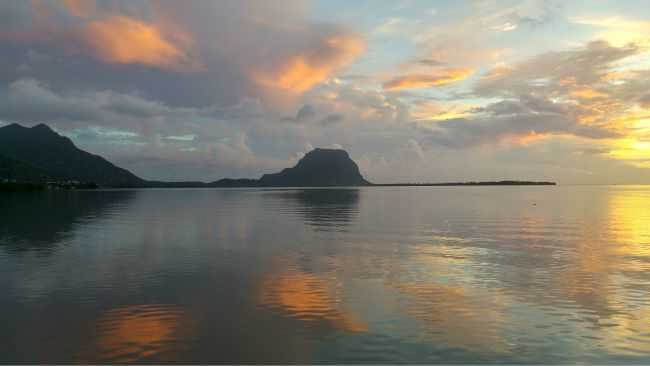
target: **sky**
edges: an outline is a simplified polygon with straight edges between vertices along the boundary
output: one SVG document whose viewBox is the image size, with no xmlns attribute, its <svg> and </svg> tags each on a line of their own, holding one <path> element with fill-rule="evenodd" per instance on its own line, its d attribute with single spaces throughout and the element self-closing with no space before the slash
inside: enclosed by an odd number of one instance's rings
<svg viewBox="0 0 650 366">
<path fill-rule="evenodd" d="M 566 184 L 650 184 L 650 7 L 645 0 L 585 1 L 524 0 L 420 1 L 330 0 L 326 1 L 172 0 L 8 0 L 0 2 L 0 125 L 18 123 L 29 126 L 44 122 L 73 140 L 80 148 L 100 155 L 146 179 L 211 181 L 226 177 L 257 177 L 292 165 L 314 147 L 347 149 L 367 179 L 375 183 L 510 179 L 551 180 Z"/>
</svg>

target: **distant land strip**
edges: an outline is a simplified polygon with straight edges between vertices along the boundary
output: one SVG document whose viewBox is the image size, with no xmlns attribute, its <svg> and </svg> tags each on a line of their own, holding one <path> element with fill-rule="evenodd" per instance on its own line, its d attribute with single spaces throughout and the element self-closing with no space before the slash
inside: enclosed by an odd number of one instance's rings
<svg viewBox="0 0 650 366">
<path fill-rule="evenodd" d="M 557 182 L 541 181 L 528 181 L 506 180 L 500 181 L 485 181 L 455 182 L 433 183 L 399 183 L 377 184 L 372 184 L 369 186 L 386 186 L 390 187 L 409 186 L 540 186 L 557 185 Z"/>
</svg>

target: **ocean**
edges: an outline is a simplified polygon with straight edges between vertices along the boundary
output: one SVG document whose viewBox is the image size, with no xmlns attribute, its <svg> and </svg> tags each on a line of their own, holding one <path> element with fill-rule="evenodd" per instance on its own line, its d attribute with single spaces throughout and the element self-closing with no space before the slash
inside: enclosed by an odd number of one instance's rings
<svg viewBox="0 0 650 366">
<path fill-rule="evenodd" d="M 171 189 L 52 191 L 0 195 L 0 363 L 136 363 L 140 362 L 225 363 L 633 363 L 650 364 L 650 186 L 559 186 L 515 187 L 381 187 L 318 189 Z"/>
</svg>

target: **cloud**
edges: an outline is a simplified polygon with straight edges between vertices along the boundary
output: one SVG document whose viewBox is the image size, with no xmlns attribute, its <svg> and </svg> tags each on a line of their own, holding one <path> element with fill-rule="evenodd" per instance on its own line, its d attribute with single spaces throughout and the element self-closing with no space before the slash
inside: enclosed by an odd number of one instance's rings
<svg viewBox="0 0 650 366">
<path fill-rule="evenodd" d="M 135 92 L 170 105 L 183 106 L 229 105 L 247 97 L 264 99 L 268 107 L 283 107 L 282 100 L 288 93 L 297 96 L 332 77 L 351 63 L 365 51 L 365 42 L 360 35 L 339 25 L 314 23 L 308 19 L 306 8 L 302 1 L 287 1 L 280 7 L 253 0 L 184 3 L 163 0 L 159 1 L 148 0 L 128 1 L 117 0 L 96 2 L 89 1 L 0 3 L 0 12 L 8 21 L 0 23 L 0 46 L 5 57 L 0 61 L 0 82 L 8 83 L 21 78 L 33 78 L 46 83 L 57 90 L 111 90 L 127 93 Z M 51 62 L 36 62 L 28 56 L 31 51 L 49 58 Z"/>
<path fill-rule="evenodd" d="M 128 94 L 111 91 L 75 92 L 56 91 L 45 83 L 31 79 L 20 79 L 10 84 L 5 91 L 0 90 L 0 120 L 30 124 L 45 122 L 68 136 L 82 148 L 106 157 L 113 162 L 149 179 L 164 179 L 179 180 L 196 179 L 208 181 L 230 176 L 255 177 L 293 165 L 296 152 L 303 151 L 305 145 L 330 146 L 337 143 L 349 147 L 350 151 L 367 148 L 378 141 L 371 136 L 385 134 L 381 139 L 388 141 L 393 138 L 382 118 L 396 119 L 393 107 L 386 107 L 390 100 L 382 100 L 380 95 L 355 95 L 353 91 L 340 90 L 341 103 L 328 104 L 316 98 L 304 104 L 295 115 L 302 123 L 280 123 L 282 116 L 269 111 L 257 99 L 245 99 L 231 106 L 182 107 L 172 106 L 134 94 Z M 359 120 L 353 118 L 346 127 L 346 116 L 357 116 L 361 109 L 370 108 L 373 112 L 365 116 L 370 122 L 354 126 Z M 368 138 L 358 139 L 361 134 L 369 134 Z"/>
<path fill-rule="evenodd" d="M 629 69 L 623 66 L 631 58 L 644 54 L 644 49 L 637 44 L 628 44 L 619 47 L 604 41 L 592 41 L 584 46 L 564 51 L 544 53 L 512 65 L 495 68 L 489 72 L 475 85 L 474 94 L 479 97 L 502 98 L 507 100 L 490 108 L 509 105 L 508 100 L 517 99 L 522 100 L 531 97 L 557 109 L 556 115 L 562 119 L 540 120 L 533 132 L 555 134 L 561 131 L 579 137 L 595 139 L 606 139 L 603 144 L 613 150 L 620 150 L 618 139 L 633 140 L 627 145 L 639 147 L 637 143 L 644 133 L 645 114 L 637 109 L 644 106 L 644 97 L 650 84 L 650 70 Z M 610 155 L 615 158 L 622 159 L 636 154 L 627 153 Z M 525 127 L 529 118 L 537 119 L 539 115 L 532 115 L 522 119 Z M 552 100 L 552 105 L 547 103 Z"/>
<path fill-rule="evenodd" d="M 314 21 L 331 15 L 313 17 L 307 2 L 290 0 L 281 3 L 245 0 L 179 2 L 164 0 L 70 0 L 66 1 L 0 2 L 0 121 L 32 124 L 46 121 L 81 147 L 104 156 L 148 178 L 214 180 L 225 176 L 254 177 L 292 165 L 307 146 L 345 146 L 370 180 L 381 182 L 400 180 L 425 181 L 480 179 L 573 177 L 575 181 L 608 178 L 608 169 L 636 179 L 641 172 L 623 163 L 647 164 L 648 158 L 650 73 L 645 64 L 647 56 L 645 45 L 598 41 L 529 57 L 532 47 L 517 50 L 514 43 L 562 17 L 557 8 L 540 1 L 476 1 L 442 23 L 412 18 L 403 13 L 380 34 L 359 34 L 360 25 Z M 555 49 L 544 32 L 543 37 L 524 38 L 538 49 Z M 452 13 L 444 6 L 435 14 L 438 20 Z"/>
<path fill-rule="evenodd" d="M 45 83 L 32 79 L 20 79 L 9 84 L 5 90 L 0 89 L 0 119 L 7 121 L 31 124 L 41 122 L 50 123 L 64 129 L 76 128 L 82 126 L 96 126 L 127 129 L 149 134 L 147 131 L 157 129 L 169 133 L 175 133 L 174 128 L 184 125 L 196 126 L 205 123 L 214 123 L 228 121 L 245 125 L 246 121 L 262 120 L 264 116 L 259 103 L 254 100 L 244 99 L 239 103 L 226 107 L 222 107 L 215 105 L 198 108 L 176 107 L 168 106 L 161 102 L 145 98 L 137 94 L 128 94 L 111 91 L 70 92 L 56 91 Z"/>
<path fill-rule="evenodd" d="M 648 34 L 650 31 L 650 21 L 617 16 L 609 16 L 607 17 L 576 17 L 572 19 L 573 23 L 598 29 L 595 36 L 608 42 L 616 46 L 624 46 L 630 43 L 644 44 L 648 46 L 649 39 Z"/>
<path fill-rule="evenodd" d="M 316 123 L 323 126 L 329 126 L 337 124 L 344 121 L 345 118 L 343 114 L 339 113 L 323 113 L 323 111 L 318 111 L 315 107 L 310 104 L 304 104 L 298 111 L 295 118 L 284 118 L 283 120 L 305 124 L 312 123 Z M 324 108 L 325 112 L 332 109 L 330 105 Z"/>
<path fill-rule="evenodd" d="M 230 134 L 230 139 L 219 141 L 200 141 L 185 139 L 161 138 L 142 144 L 123 144 L 121 149 L 117 150 L 99 141 L 95 143 L 81 142 L 83 147 L 90 147 L 96 151 L 105 151 L 107 156 L 113 161 L 136 172 L 147 179 L 186 180 L 196 180 L 211 181 L 226 177 L 259 177 L 263 173 L 276 171 L 289 166 L 294 162 L 288 159 L 276 159 L 257 154 L 252 150 L 245 134 Z"/>
<path fill-rule="evenodd" d="M 515 23 L 507 22 L 504 23 L 499 25 L 492 26 L 490 29 L 502 32 L 508 32 L 516 30 L 519 26 Z"/>
<path fill-rule="evenodd" d="M 429 58 L 424 58 L 426 59 L 417 60 L 416 62 L 422 65 L 434 67 L 446 66 L 446 63 L 435 59 Z"/>
<path fill-rule="evenodd" d="M 613 139 L 621 136 L 618 132 L 598 127 L 578 124 L 572 119 L 568 109 L 564 106 L 542 98 L 528 96 L 520 99 L 497 102 L 475 110 L 476 114 L 471 117 L 441 121 L 431 127 L 431 142 L 454 148 L 462 148 L 479 145 L 499 143 L 516 144 L 527 144 L 548 136 L 572 136 L 589 139 Z"/>
<path fill-rule="evenodd" d="M 521 2 L 511 7 L 507 7 L 501 12 L 496 13 L 491 20 L 498 23 L 503 22 L 501 27 L 496 26 L 492 28 L 501 31 L 511 31 L 521 27 L 536 28 L 549 24 L 556 20 L 563 7 L 563 3 L 559 1 L 552 1 L 544 0 L 542 1 L 533 1 Z"/>
<path fill-rule="evenodd" d="M 639 48 L 632 44 L 621 47 L 615 47 L 603 41 L 592 41 L 585 46 L 571 50 L 544 53 L 513 65 L 496 67 L 482 77 L 476 86 L 475 91 L 479 95 L 492 97 L 496 96 L 509 97 L 533 93 L 542 93 L 550 95 L 554 92 L 561 92 L 565 93 L 573 86 L 588 86 L 600 81 L 612 69 L 616 62 L 639 53 Z"/>
<path fill-rule="evenodd" d="M 582 99 L 595 99 L 607 97 L 607 94 L 591 88 L 587 87 L 583 87 L 581 88 L 577 88 L 569 91 L 569 96 L 573 98 Z"/>
<path fill-rule="evenodd" d="M 639 97 L 638 101 L 641 106 L 645 108 L 650 108 L 650 93 L 648 93 Z"/>
<path fill-rule="evenodd" d="M 409 119 L 409 109 L 408 105 L 400 100 L 400 98 L 381 91 L 369 90 L 358 88 L 352 85 L 339 84 L 335 83 L 327 83 L 316 88 L 304 96 L 312 105 L 317 106 L 320 111 L 334 113 L 338 113 L 346 117 L 346 120 L 362 123 L 369 121 L 389 121 L 393 122 L 406 121 Z"/>
<path fill-rule="evenodd" d="M 328 126 L 340 123 L 344 121 L 344 117 L 342 114 L 334 113 L 333 114 L 329 114 L 323 118 L 319 123 L 325 126 Z"/>
<path fill-rule="evenodd" d="M 415 155 L 418 159 L 423 159 L 425 158 L 425 154 L 422 149 L 418 142 L 414 139 L 409 139 L 407 142 L 409 148 Z"/>
<path fill-rule="evenodd" d="M 71 15 L 79 17 L 88 17 L 94 15 L 97 10 L 96 4 L 94 0 L 64 0 L 63 3 L 66 8 L 67 8 Z"/>
<path fill-rule="evenodd" d="M 296 121 L 306 121 L 313 118 L 316 114 L 314 107 L 309 104 L 304 104 L 299 110 L 296 115 Z"/>
<path fill-rule="evenodd" d="M 84 29 L 82 37 L 86 44 L 91 47 L 98 58 L 105 62 L 123 64 L 139 64 L 177 70 L 192 70 L 200 68 L 200 61 L 192 59 L 189 52 L 193 42 L 189 35 L 180 33 L 170 34 L 153 24 L 148 24 L 142 21 L 124 16 L 111 16 L 106 18 L 89 22 Z"/>
<path fill-rule="evenodd" d="M 359 38 L 350 34 L 342 34 L 315 41 L 312 49 L 307 49 L 298 54 L 289 57 L 270 67 L 264 67 L 264 71 L 255 71 L 253 78 L 260 84 L 267 87 L 275 88 L 292 93 L 302 93 L 328 78 L 331 74 L 349 64 L 365 49 L 365 43 Z"/>
<path fill-rule="evenodd" d="M 473 113 L 474 106 L 470 104 L 459 102 L 450 102 L 434 101 L 423 99 L 425 100 L 415 100 L 410 111 L 411 118 L 416 121 L 438 121 L 442 120 L 463 118 L 468 116 Z"/>
<path fill-rule="evenodd" d="M 201 109 L 177 108 L 171 108 L 159 102 L 146 99 L 137 95 L 116 93 L 112 91 L 88 92 L 55 92 L 48 85 L 33 79 L 20 79 L 9 84 L 5 91 L 0 93 L 0 119 L 16 122 L 27 123 L 44 122 L 51 123 L 90 124 L 112 126 L 120 125 L 135 127 L 139 127 L 135 122 L 145 123 L 150 120 L 167 116 L 188 116 L 191 112 L 200 115 L 214 115 L 218 112 L 226 113 L 227 109 L 218 110 L 213 107 Z"/>
<path fill-rule="evenodd" d="M 474 70 L 467 68 L 455 69 L 449 68 L 430 74 L 413 74 L 396 77 L 382 84 L 384 90 L 398 90 L 407 89 L 428 88 L 447 85 L 463 80 L 471 76 Z"/>
<path fill-rule="evenodd" d="M 93 97 L 79 95 L 63 97 L 54 93 L 33 79 L 21 79 L 9 84 L 4 94 L 4 98 L 0 99 L 0 118 L 11 122 L 42 122 L 71 120 L 80 121 L 94 121 L 97 116 L 93 105 L 95 101 Z"/>
</svg>

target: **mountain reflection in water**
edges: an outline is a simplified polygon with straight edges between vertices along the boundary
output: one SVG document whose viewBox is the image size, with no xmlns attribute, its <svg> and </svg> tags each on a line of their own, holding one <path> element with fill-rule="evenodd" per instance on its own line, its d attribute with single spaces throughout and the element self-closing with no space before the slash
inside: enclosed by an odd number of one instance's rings
<svg viewBox="0 0 650 366">
<path fill-rule="evenodd" d="M 66 235 L 74 231 L 74 225 L 87 225 L 102 218 L 106 215 L 110 215 L 111 211 L 123 208 L 136 194 L 132 191 L 115 191 L 82 192 L 54 191 L 23 193 L 12 193 L 0 195 L 0 210 L 3 214 L 0 224 L 0 247 L 5 247 L 6 250 L 18 252 L 31 250 L 46 253 L 51 252 L 58 243 L 64 240 Z"/>
<path fill-rule="evenodd" d="M 274 199 L 279 198 L 287 202 L 287 207 L 293 212 L 302 215 L 305 223 L 314 227 L 319 230 L 331 231 L 342 230 L 353 220 L 358 213 L 358 205 L 361 193 L 360 189 L 354 188 L 348 188 L 320 189 L 317 188 L 313 189 L 302 189 L 274 192 L 268 195 Z"/>
</svg>

